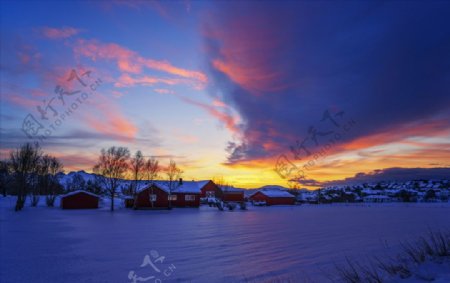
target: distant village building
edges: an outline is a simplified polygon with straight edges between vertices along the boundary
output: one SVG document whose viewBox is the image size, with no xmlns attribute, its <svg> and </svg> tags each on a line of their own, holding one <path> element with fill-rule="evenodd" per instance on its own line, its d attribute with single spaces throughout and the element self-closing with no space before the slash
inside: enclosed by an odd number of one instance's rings
<svg viewBox="0 0 450 283">
<path fill-rule="evenodd" d="M 98 195 L 85 191 L 81 190 L 77 190 L 66 194 L 61 197 L 60 206 L 64 209 L 96 209 L 99 205 L 99 201 L 100 197 Z"/>
<path fill-rule="evenodd" d="M 392 202 L 394 200 L 390 197 L 385 195 L 369 195 L 364 197 L 363 198 L 363 202 L 380 203 L 388 202 Z"/>
<path fill-rule="evenodd" d="M 281 190 L 277 189 L 261 189 L 250 196 L 249 199 L 254 202 L 264 202 L 268 205 L 294 205 L 295 203 L 295 196 L 286 191 Z"/>
</svg>

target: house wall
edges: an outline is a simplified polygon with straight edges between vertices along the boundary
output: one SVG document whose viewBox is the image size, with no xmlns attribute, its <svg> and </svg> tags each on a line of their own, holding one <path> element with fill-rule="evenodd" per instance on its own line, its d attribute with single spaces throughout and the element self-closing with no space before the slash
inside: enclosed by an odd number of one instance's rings
<svg viewBox="0 0 450 283">
<path fill-rule="evenodd" d="M 206 197 L 206 192 L 213 192 L 215 197 L 220 198 L 222 197 L 222 193 L 218 186 L 214 183 L 215 182 L 210 181 L 202 188 L 201 189 L 201 197 Z"/>
<path fill-rule="evenodd" d="M 264 201 L 268 202 L 268 197 L 263 194 L 259 192 L 257 192 L 248 198 L 252 201 Z"/>
<path fill-rule="evenodd" d="M 222 195 L 222 201 L 228 201 L 239 202 L 243 202 L 244 200 L 244 193 L 242 192 L 235 192 L 231 193 L 229 192 L 224 192 Z"/>
<path fill-rule="evenodd" d="M 269 197 L 265 195 L 260 192 L 257 192 L 249 198 L 250 200 L 255 201 L 264 201 L 268 204 L 266 205 L 294 205 L 295 203 L 295 198 L 293 197 L 287 198 L 289 197 Z"/>
<path fill-rule="evenodd" d="M 266 203 L 269 205 L 294 205 L 295 203 L 295 198 L 293 197 L 282 197 L 280 198 L 269 198 L 269 201 Z"/>
<path fill-rule="evenodd" d="M 76 194 L 64 197 L 61 200 L 61 208 L 66 209 L 93 209 L 98 208 L 99 198 L 82 192 Z"/>
<path fill-rule="evenodd" d="M 200 205 L 200 194 L 186 193 L 175 193 L 176 197 L 177 195 L 177 199 L 176 201 L 172 201 L 172 206 L 177 207 L 199 207 Z M 195 200 L 193 201 L 186 201 L 185 198 L 186 195 L 191 195 L 195 196 Z"/>
<path fill-rule="evenodd" d="M 137 194 L 135 205 L 136 208 L 165 208 L 169 207 L 168 196 L 168 194 L 164 191 L 156 186 L 153 185 L 153 186 L 146 189 Z M 153 207 L 150 200 L 150 196 L 151 194 L 155 194 L 157 195 L 157 199 L 153 203 Z"/>
</svg>

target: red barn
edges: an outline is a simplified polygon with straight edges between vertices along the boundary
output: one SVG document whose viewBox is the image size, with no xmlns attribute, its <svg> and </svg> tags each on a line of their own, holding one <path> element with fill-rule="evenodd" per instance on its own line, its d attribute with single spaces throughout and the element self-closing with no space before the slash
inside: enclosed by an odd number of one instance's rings
<svg viewBox="0 0 450 283">
<path fill-rule="evenodd" d="M 227 186 L 229 187 L 222 187 L 221 190 L 221 197 L 222 201 L 227 202 L 244 202 L 244 192 L 243 190 Z"/>
<path fill-rule="evenodd" d="M 152 184 L 138 192 L 135 199 L 134 204 L 134 209 L 146 209 L 169 208 L 169 202 L 168 195 L 169 197 L 168 191 L 155 184 Z"/>
<path fill-rule="evenodd" d="M 200 185 L 203 185 L 203 182 L 189 181 L 183 181 L 181 178 L 179 182 L 172 194 L 173 201 L 172 202 L 173 206 L 178 207 L 200 207 L 200 198 L 202 193 Z"/>
<path fill-rule="evenodd" d="M 243 190 L 239 189 L 229 186 L 225 186 L 221 187 L 217 185 L 211 180 L 203 181 L 198 182 L 201 189 L 201 197 L 214 197 L 221 200 L 225 202 L 244 202 L 244 194 Z"/>
<path fill-rule="evenodd" d="M 98 208 L 99 200 L 100 197 L 98 195 L 85 191 L 81 190 L 77 190 L 61 196 L 61 200 L 60 204 L 61 208 L 66 209 L 94 209 Z"/>
<path fill-rule="evenodd" d="M 276 189 L 268 190 L 263 189 L 258 191 L 248 198 L 252 201 L 265 201 L 267 205 L 294 205 L 295 203 L 295 196 L 291 194 L 288 192 L 281 190 L 274 190 Z"/>
<path fill-rule="evenodd" d="M 162 181 L 153 181 L 152 185 L 142 189 L 137 195 L 135 202 L 135 208 L 142 208 L 142 209 L 178 207 L 199 207 L 201 191 L 197 182 L 184 182 L 181 180 L 174 185 L 174 189 L 170 193 L 168 182 Z"/>
<path fill-rule="evenodd" d="M 221 194 L 221 190 L 220 189 L 213 181 L 209 180 L 204 180 L 206 181 L 199 181 L 198 184 L 201 190 L 201 197 L 217 197 Z"/>
</svg>

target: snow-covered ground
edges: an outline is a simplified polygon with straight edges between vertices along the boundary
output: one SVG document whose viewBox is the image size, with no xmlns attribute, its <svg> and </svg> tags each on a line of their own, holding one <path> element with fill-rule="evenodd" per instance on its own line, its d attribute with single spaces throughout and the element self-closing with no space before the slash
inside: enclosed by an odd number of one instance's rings
<svg viewBox="0 0 450 283">
<path fill-rule="evenodd" d="M 156 282 L 160 279 L 165 282 L 270 282 L 277 280 L 289 279 L 293 282 L 328 282 L 327 277 L 335 273 L 335 265 L 344 261 L 345 257 L 362 260 L 374 255 L 394 254 L 400 250 L 400 240 L 415 240 L 429 230 L 450 230 L 450 203 L 392 203 L 388 204 L 314 205 L 272 207 L 249 207 L 248 211 L 221 211 L 208 207 L 196 209 L 174 209 L 170 211 L 136 211 L 120 208 L 112 213 L 105 209 L 93 210 L 62 210 L 58 208 L 36 207 L 26 207 L 20 212 L 13 212 L 14 198 L 0 198 L 0 242 L 1 246 L 0 267 L 0 282 Z"/>
</svg>

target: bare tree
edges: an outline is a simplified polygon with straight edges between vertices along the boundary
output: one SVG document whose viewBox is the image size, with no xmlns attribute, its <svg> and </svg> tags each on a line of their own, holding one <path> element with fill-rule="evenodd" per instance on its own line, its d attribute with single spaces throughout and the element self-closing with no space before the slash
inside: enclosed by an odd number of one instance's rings
<svg viewBox="0 0 450 283">
<path fill-rule="evenodd" d="M 213 178 L 213 182 L 223 191 L 225 192 L 229 190 L 230 185 L 224 178 L 224 177 L 220 175 Z"/>
<path fill-rule="evenodd" d="M 292 180 L 288 182 L 289 192 L 295 196 L 297 196 L 301 194 L 300 187 L 301 189 L 301 184 L 296 180 Z"/>
<path fill-rule="evenodd" d="M 96 175 L 94 179 L 95 180 L 88 180 L 85 184 L 85 186 L 86 190 L 95 194 L 99 194 L 99 195 L 103 193 L 103 191 L 101 183 L 99 180 L 99 179 Z"/>
<path fill-rule="evenodd" d="M 79 172 L 76 172 L 72 177 L 70 182 L 68 182 L 67 187 L 66 189 L 69 191 L 81 190 L 85 190 L 87 189 L 87 185 L 86 182 L 83 177 Z"/>
<path fill-rule="evenodd" d="M 12 182 L 11 167 L 8 160 L 0 160 L 0 189 L 3 196 L 6 197 L 8 193 L 8 187 Z"/>
<path fill-rule="evenodd" d="M 159 165 L 159 161 L 154 158 L 155 157 L 151 157 L 149 158 L 148 158 L 144 165 L 144 170 L 145 178 L 149 181 L 153 181 L 157 179 L 159 174 L 161 170 L 161 168 Z M 154 207 L 154 201 L 155 200 L 151 199 L 151 206 Z M 151 186 L 151 194 L 153 194 L 153 186 Z"/>
<path fill-rule="evenodd" d="M 14 176 L 17 186 L 17 200 L 15 208 L 16 212 L 17 211 L 21 210 L 24 206 L 25 201 L 27 193 L 30 189 L 37 173 L 37 170 L 39 165 L 39 161 L 42 155 L 41 149 L 37 143 L 33 144 L 27 143 L 15 150 L 10 153 L 10 161 L 12 172 Z"/>
<path fill-rule="evenodd" d="M 41 159 L 40 174 L 40 179 L 42 183 L 42 187 L 45 193 L 46 197 L 46 202 L 47 206 L 53 207 L 57 194 L 60 192 L 61 186 L 59 183 L 59 173 L 63 173 L 63 166 L 61 162 L 56 158 L 52 156 L 46 155 Z"/>
<path fill-rule="evenodd" d="M 109 195 L 111 199 L 111 211 L 115 210 L 114 209 L 114 198 L 121 179 L 123 179 L 129 167 L 128 162 L 130 155 L 128 148 L 124 147 L 115 147 L 113 146 L 106 150 L 102 149 L 98 162 L 93 169 L 94 173 L 98 175 L 100 181 Z"/>
<path fill-rule="evenodd" d="M 134 184 L 130 189 L 130 194 L 134 197 L 136 193 L 138 188 L 138 182 L 142 180 L 145 167 L 145 161 L 141 151 L 139 149 L 131 159 L 130 162 L 130 169 L 131 171 Z"/>
<path fill-rule="evenodd" d="M 169 193 L 169 207 L 171 207 L 171 197 L 172 193 L 181 183 L 180 181 L 182 173 L 183 173 L 181 169 L 177 166 L 175 161 L 171 160 L 170 161 L 168 168 L 167 166 L 166 173 L 167 181 Z"/>
</svg>

